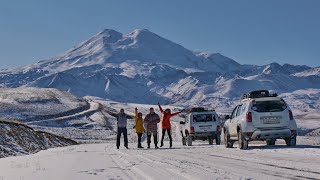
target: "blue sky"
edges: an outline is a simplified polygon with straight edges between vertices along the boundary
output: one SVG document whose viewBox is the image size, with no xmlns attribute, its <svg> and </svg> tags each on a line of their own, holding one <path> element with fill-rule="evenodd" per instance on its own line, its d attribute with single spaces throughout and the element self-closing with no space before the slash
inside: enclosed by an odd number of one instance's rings
<svg viewBox="0 0 320 180">
<path fill-rule="evenodd" d="M 311 66 L 320 66 L 320 1 L 316 0 L 301 1 L 293 0 L 277 0 L 261 1 L 253 0 L 231 1 L 225 0 L 221 1 L 209 0 L 190 1 L 184 0 L 163 0 L 159 1 L 145 0 L 70 0 L 66 1 L 60 0 L 30 0 L 26 1 L 18 0 L 1 0 L 0 5 L 0 67 L 20 66 L 28 64 L 60 54 L 105 28 L 114 29 L 125 34 L 137 28 L 145 28 L 174 42 L 178 43 L 191 50 L 213 52 L 218 52 L 230 57 L 243 64 L 266 64 L 272 62 L 298 64 L 305 64 Z"/>
</svg>

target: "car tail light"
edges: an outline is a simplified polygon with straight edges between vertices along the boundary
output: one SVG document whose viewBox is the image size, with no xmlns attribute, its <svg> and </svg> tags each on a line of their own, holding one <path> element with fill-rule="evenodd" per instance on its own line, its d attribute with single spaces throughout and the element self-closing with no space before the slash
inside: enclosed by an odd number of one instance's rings
<svg viewBox="0 0 320 180">
<path fill-rule="evenodd" d="M 292 111 L 290 109 L 289 111 L 289 116 L 290 120 L 294 120 Z"/>
<path fill-rule="evenodd" d="M 195 131 L 194 127 L 190 127 L 191 134 L 192 133 L 196 132 Z"/>
<path fill-rule="evenodd" d="M 246 121 L 248 122 L 252 122 L 252 113 L 251 112 L 247 112 L 246 117 Z"/>
<path fill-rule="evenodd" d="M 217 132 L 220 132 L 221 130 L 221 126 L 219 125 L 217 125 Z"/>
</svg>

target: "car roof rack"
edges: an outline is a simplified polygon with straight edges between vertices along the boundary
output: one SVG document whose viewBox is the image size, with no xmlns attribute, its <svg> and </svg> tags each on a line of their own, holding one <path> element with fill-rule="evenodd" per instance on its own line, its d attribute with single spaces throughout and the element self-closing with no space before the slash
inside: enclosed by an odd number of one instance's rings
<svg viewBox="0 0 320 180">
<path fill-rule="evenodd" d="M 269 90 L 254 90 L 256 91 L 252 91 L 246 94 L 242 95 L 240 99 L 242 100 L 251 98 L 252 99 L 256 98 L 271 97 L 276 97 L 278 96 L 277 93 L 270 93 Z"/>
<path fill-rule="evenodd" d="M 189 108 L 185 110 L 186 113 L 199 112 L 205 112 L 209 110 L 207 110 L 203 107 L 195 107 L 193 108 Z"/>
</svg>

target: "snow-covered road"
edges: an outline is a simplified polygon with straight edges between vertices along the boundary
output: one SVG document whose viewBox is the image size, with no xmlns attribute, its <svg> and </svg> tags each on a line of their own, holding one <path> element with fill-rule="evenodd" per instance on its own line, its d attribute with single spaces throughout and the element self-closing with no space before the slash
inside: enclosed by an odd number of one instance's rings
<svg viewBox="0 0 320 180">
<path fill-rule="evenodd" d="M 222 145 L 218 146 L 210 146 L 199 142 L 191 147 L 183 147 L 179 144 L 174 144 L 175 148 L 171 149 L 164 148 L 160 149 L 140 150 L 135 148 L 136 144 L 130 144 L 131 149 L 128 150 L 123 148 L 117 150 L 113 144 L 87 144 L 47 150 L 33 155 L 0 159 L 0 180 L 35 180 L 39 179 L 66 180 L 127 179 L 237 179 L 320 179 L 320 146 L 305 146 L 299 145 L 294 148 L 288 148 L 282 145 L 267 147 L 263 145 L 251 145 L 249 150 L 245 151 L 241 151 L 237 148 L 227 149 Z"/>
<path fill-rule="evenodd" d="M 31 125 L 41 124 L 45 123 L 56 122 L 69 120 L 76 119 L 94 114 L 94 113 L 99 111 L 101 108 L 101 104 L 94 102 L 89 102 L 89 106 L 90 105 L 88 109 L 81 112 L 77 112 L 74 114 L 69 115 L 65 116 L 57 117 L 58 118 L 47 119 L 36 121 L 28 122 L 24 124 Z"/>
</svg>

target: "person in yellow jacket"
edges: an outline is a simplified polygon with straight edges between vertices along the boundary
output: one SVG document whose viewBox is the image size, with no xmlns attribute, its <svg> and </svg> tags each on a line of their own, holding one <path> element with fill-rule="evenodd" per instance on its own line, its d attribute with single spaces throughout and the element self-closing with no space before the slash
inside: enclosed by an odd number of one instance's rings
<svg viewBox="0 0 320 180">
<path fill-rule="evenodd" d="M 141 139 L 143 134 L 145 130 L 143 125 L 143 121 L 142 114 L 140 111 L 139 113 L 137 108 L 135 108 L 135 129 L 138 136 L 138 148 L 145 148 L 143 147 L 142 147 L 141 143 Z"/>
</svg>

